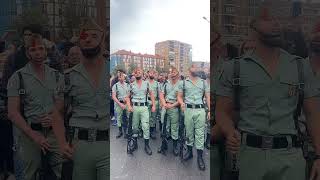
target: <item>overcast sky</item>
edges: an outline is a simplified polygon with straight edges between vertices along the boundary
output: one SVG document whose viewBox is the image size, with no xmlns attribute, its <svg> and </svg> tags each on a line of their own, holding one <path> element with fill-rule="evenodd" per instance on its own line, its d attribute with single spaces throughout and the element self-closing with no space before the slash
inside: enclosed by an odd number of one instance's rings
<svg viewBox="0 0 320 180">
<path fill-rule="evenodd" d="M 154 54 L 154 47 L 156 42 L 168 40 L 176 40 L 187 43 L 192 45 L 193 51 L 193 61 L 210 61 L 210 24 L 202 18 L 205 17 L 210 18 L 210 0 L 111 0 L 110 9 L 111 17 L 110 21 L 111 37 L 111 53 L 121 49 L 130 50 L 137 53 L 143 53 Z"/>
</svg>

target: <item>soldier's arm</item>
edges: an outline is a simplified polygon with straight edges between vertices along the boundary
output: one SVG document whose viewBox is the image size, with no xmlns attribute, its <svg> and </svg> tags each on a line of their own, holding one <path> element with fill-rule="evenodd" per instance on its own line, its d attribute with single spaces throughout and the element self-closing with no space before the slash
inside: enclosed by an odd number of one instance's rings
<svg viewBox="0 0 320 180">
<path fill-rule="evenodd" d="M 131 97 L 130 99 L 131 95 L 129 94 L 126 98 L 126 102 L 127 106 L 132 108 L 131 103 Z"/>
<path fill-rule="evenodd" d="M 183 97 L 183 93 L 182 92 L 178 92 L 177 95 L 177 100 L 180 105 L 183 105 L 184 104 Z"/>
<path fill-rule="evenodd" d="M 218 79 L 216 83 L 216 89 L 215 87 L 216 93 L 216 110 L 215 108 L 216 122 L 219 129 L 220 127 L 221 132 L 227 137 L 227 136 L 235 131 L 235 125 L 233 119 L 234 110 L 233 109 L 234 104 L 233 101 L 233 90 L 232 86 L 233 68 L 233 63 L 229 63 L 231 64 L 224 64 L 220 75 L 217 77 Z"/>
<path fill-rule="evenodd" d="M 19 83 L 18 76 L 19 75 L 15 74 L 9 79 L 7 87 L 8 91 L 7 90 L 8 100 L 8 117 L 18 128 L 24 132 L 27 136 L 32 137 L 33 133 L 33 131 L 29 125 L 27 123 L 20 111 L 20 103 L 19 88 Z"/>
<path fill-rule="evenodd" d="M 31 128 L 27 123 L 25 119 L 23 117 L 20 112 L 20 97 L 8 97 L 8 118 L 21 130 L 27 135 L 30 137 L 32 137 L 33 130 Z"/>
<path fill-rule="evenodd" d="M 318 81 L 315 77 L 311 68 L 310 62 L 308 61 L 304 61 L 304 70 L 305 76 L 304 74 L 305 83 L 304 96 L 303 109 L 306 117 L 307 127 L 310 135 L 313 141 L 313 143 L 315 150 L 318 155 L 320 155 L 320 138 L 319 134 L 320 130 L 320 120 L 319 122 L 320 114 L 320 94 L 319 90 L 320 88 L 318 83 L 316 82 Z"/>
<path fill-rule="evenodd" d="M 320 98 L 318 97 L 312 97 L 314 98 L 309 98 L 304 100 L 304 112 L 307 120 L 307 124 L 308 130 L 312 138 L 314 147 L 317 155 L 320 155 L 320 138 L 319 134 L 320 130 L 320 120 L 319 122 L 320 114 L 320 110 L 319 112 L 320 106 Z"/>
<path fill-rule="evenodd" d="M 67 114 L 65 113 L 61 114 L 58 109 L 62 107 L 62 109 L 64 109 L 64 105 L 63 102 L 60 106 L 60 102 L 57 102 L 56 108 L 52 111 L 52 116 L 53 120 L 52 125 L 53 131 L 55 135 L 60 146 L 67 144 L 67 142 L 65 136 L 65 132 L 64 121 L 63 114 Z"/>
<path fill-rule="evenodd" d="M 183 87 L 182 83 L 180 83 L 178 84 L 177 95 L 177 100 L 180 105 L 183 105 L 184 104 L 183 95 Z"/>
<path fill-rule="evenodd" d="M 161 104 L 162 104 L 163 107 L 166 102 L 165 100 L 164 93 L 163 92 L 160 92 L 159 96 Z"/>
<path fill-rule="evenodd" d="M 210 89 L 207 82 L 205 84 L 205 95 L 207 107 L 209 112 L 210 112 Z"/>
<path fill-rule="evenodd" d="M 120 102 L 116 96 L 116 92 L 115 87 L 116 86 L 115 84 L 112 88 L 112 98 L 114 101 L 115 102 L 119 105 L 122 104 Z"/>
<path fill-rule="evenodd" d="M 216 122 L 218 126 L 217 128 L 220 128 L 221 132 L 226 136 L 227 136 L 227 134 L 234 132 L 235 129 L 232 115 L 233 115 L 233 102 L 231 98 L 222 96 L 217 96 L 216 105 L 216 111 L 215 109 L 216 115 Z"/>
<path fill-rule="evenodd" d="M 155 97 L 153 92 L 149 89 L 149 92 L 152 103 L 152 106 L 155 106 Z"/>
</svg>

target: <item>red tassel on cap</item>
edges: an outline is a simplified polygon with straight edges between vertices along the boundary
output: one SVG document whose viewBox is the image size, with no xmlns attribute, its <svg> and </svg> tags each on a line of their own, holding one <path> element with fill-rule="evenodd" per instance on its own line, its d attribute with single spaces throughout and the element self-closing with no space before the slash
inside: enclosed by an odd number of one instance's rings
<svg viewBox="0 0 320 180">
<path fill-rule="evenodd" d="M 84 31 L 83 30 L 80 34 L 80 39 L 85 40 L 88 36 L 88 34 Z"/>
<path fill-rule="evenodd" d="M 260 15 L 260 19 L 261 18 L 265 20 L 271 19 L 270 18 L 270 14 L 268 8 L 264 8 L 266 7 L 262 8 Z"/>
</svg>

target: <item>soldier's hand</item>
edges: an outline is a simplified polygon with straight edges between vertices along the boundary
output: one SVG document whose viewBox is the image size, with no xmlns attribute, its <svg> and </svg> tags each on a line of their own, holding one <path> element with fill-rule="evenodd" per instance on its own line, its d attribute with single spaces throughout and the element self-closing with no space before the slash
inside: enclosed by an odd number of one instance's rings
<svg viewBox="0 0 320 180">
<path fill-rule="evenodd" d="M 129 106 L 128 109 L 129 112 L 133 112 L 133 110 L 132 106 Z"/>
<path fill-rule="evenodd" d="M 151 111 L 154 112 L 156 111 L 156 108 L 153 104 Z"/>
<path fill-rule="evenodd" d="M 64 157 L 66 157 L 70 159 L 72 158 L 74 152 L 74 148 L 72 147 L 67 143 L 63 144 L 65 145 L 60 146 L 60 151 Z"/>
<path fill-rule="evenodd" d="M 122 103 L 120 103 L 120 106 L 123 111 L 126 107 L 126 105 Z"/>
<path fill-rule="evenodd" d="M 52 125 L 52 118 L 51 114 L 47 114 L 40 116 L 40 120 L 42 127 L 46 127 L 45 128 L 53 126 Z"/>
<path fill-rule="evenodd" d="M 227 135 L 226 140 L 226 147 L 227 151 L 232 152 L 230 153 L 235 154 L 239 152 L 240 148 L 241 141 L 241 137 L 240 133 L 236 130 L 235 130 L 231 132 Z"/>
<path fill-rule="evenodd" d="M 167 103 L 163 103 L 163 106 L 161 106 L 165 109 L 167 109 Z"/>
<path fill-rule="evenodd" d="M 182 103 L 181 105 L 181 109 L 184 113 L 185 109 L 185 103 Z"/>
<path fill-rule="evenodd" d="M 39 145 L 41 149 L 44 153 L 51 148 L 50 147 L 50 146 L 46 138 L 40 133 L 36 131 L 32 131 L 31 137 L 34 142 L 38 145 Z"/>
<path fill-rule="evenodd" d="M 211 118 L 210 114 L 210 110 L 207 114 L 207 119 L 210 123 L 210 118 Z"/>
<path fill-rule="evenodd" d="M 173 104 L 169 104 L 171 103 L 167 104 L 166 109 L 172 109 L 173 108 Z"/>
<path fill-rule="evenodd" d="M 313 164 L 310 176 L 310 179 L 308 180 L 320 180 L 320 159 L 318 159 L 314 161 Z"/>
</svg>

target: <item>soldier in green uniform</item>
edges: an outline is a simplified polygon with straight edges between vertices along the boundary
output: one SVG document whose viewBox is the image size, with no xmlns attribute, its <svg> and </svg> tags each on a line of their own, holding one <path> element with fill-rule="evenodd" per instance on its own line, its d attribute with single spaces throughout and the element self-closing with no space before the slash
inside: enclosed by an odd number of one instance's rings
<svg viewBox="0 0 320 180">
<path fill-rule="evenodd" d="M 124 115 L 128 118 L 129 117 L 127 111 L 124 111 L 127 109 L 126 104 L 126 99 L 129 94 L 129 86 L 125 81 L 126 77 L 124 73 L 125 72 L 121 72 L 119 76 L 118 75 L 119 82 L 116 83 L 112 88 L 112 98 L 116 104 L 115 109 L 117 113 L 117 124 L 119 129 L 119 133 L 116 137 L 116 138 L 120 138 L 123 135 L 122 130 L 123 125 L 124 125 L 124 129 L 123 130 L 125 134 L 125 138 L 127 133 L 126 127 L 127 126 L 123 124 L 126 122 L 122 122 L 123 113 L 127 113 Z"/>
<path fill-rule="evenodd" d="M 309 56 L 310 62 L 313 72 L 315 76 L 315 82 L 318 86 L 319 92 L 320 90 L 320 22 L 317 22 L 313 28 L 310 38 L 311 42 L 310 43 L 310 52 Z M 307 145 L 304 145 L 304 154 L 306 158 L 307 162 L 307 178 L 310 178 L 312 165 L 314 161 L 315 150 L 312 145 L 312 143 L 310 140 L 310 135 L 306 132 L 308 132 L 306 127 L 305 126 L 303 130 L 301 127 L 303 134 L 306 135 L 306 142 L 303 142 Z M 305 118 L 301 120 L 305 120 Z"/>
<path fill-rule="evenodd" d="M 186 161 L 193 157 L 192 149 L 194 145 L 197 150 L 197 159 L 198 165 L 200 170 L 205 170 L 205 166 L 202 155 L 203 155 L 205 126 L 206 120 L 210 120 L 206 116 L 205 108 L 203 102 L 204 95 L 208 106 L 208 117 L 210 117 L 210 96 L 209 89 L 208 85 L 205 80 L 200 79 L 198 76 L 199 69 L 193 64 L 189 69 L 189 77 L 179 83 L 178 92 L 178 101 L 181 106 L 181 109 L 184 113 L 184 122 L 186 130 L 186 144 L 188 148 L 186 153 L 183 155 L 183 159 Z"/>
<path fill-rule="evenodd" d="M 151 98 L 149 94 L 148 99 L 150 118 L 150 136 L 152 139 L 156 139 L 156 121 L 157 115 L 159 111 L 159 96 L 160 86 L 158 82 L 158 81 L 155 80 L 155 76 L 157 72 L 153 69 L 150 69 L 148 72 L 148 78 L 149 76 L 148 82 L 150 86 L 150 90 L 152 91 L 155 98 L 155 102 L 156 110 L 155 112 L 151 112 L 151 105 L 152 107 Z"/>
<path fill-rule="evenodd" d="M 162 105 L 161 120 L 162 125 L 164 122 L 164 116 L 166 113 L 167 117 L 167 121 L 166 130 L 168 135 L 170 135 L 173 141 L 173 153 L 176 157 L 179 154 L 179 150 L 177 145 L 178 143 L 179 121 L 179 110 L 178 108 L 179 104 L 177 100 L 177 96 L 179 81 L 180 83 L 180 78 L 178 70 L 174 67 L 171 67 L 169 71 L 170 80 L 165 83 L 161 86 L 160 95 L 160 101 Z"/>
<path fill-rule="evenodd" d="M 213 31 L 213 41 L 211 44 L 211 51 L 210 55 L 213 63 L 213 65 L 210 69 L 210 74 L 214 75 L 213 76 L 212 82 L 210 87 L 211 95 L 211 104 L 212 108 L 211 120 L 213 124 L 212 128 L 211 129 L 211 137 L 210 141 L 211 145 L 210 154 L 210 170 L 211 170 L 210 174 L 213 179 L 215 179 L 220 180 L 221 176 L 221 173 L 223 169 L 223 162 L 224 146 L 221 131 L 217 125 L 216 124 L 216 119 L 215 115 L 216 107 L 215 109 L 216 100 L 215 91 L 218 78 L 217 78 L 220 73 L 221 73 L 222 65 L 226 58 L 225 49 L 221 41 L 221 36 L 218 31 Z"/>
<path fill-rule="evenodd" d="M 305 179 L 305 161 L 303 157 L 297 133 L 297 128 L 293 117 L 297 107 L 299 94 L 301 93 L 300 88 L 304 88 L 303 109 L 304 111 L 317 154 L 320 155 L 320 137 L 316 132 L 320 131 L 319 110 L 319 92 L 314 82 L 314 77 L 311 70 L 309 61 L 303 60 L 294 56 L 279 48 L 281 45 L 280 27 L 276 20 L 265 11 L 261 11 L 258 17 L 254 19 L 251 25 L 256 42 L 255 50 L 249 52 L 240 58 L 232 61 L 228 61 L 224 62 L 222 71 L 219 76 L 219 79 L 216 85 L 217 102 L 216 107 L 216 120 L 226 139 L 226 147 L 228 151 L 233 154 L 238 153 L 239 169 L 239 180 L 264 180 L 269 179 L 278 180 L 282 179 L 301 180 Z M 238 112 L 233 109 L 235 105 L 234 86 L 240 86 L 239 97 L 240 102 L 239 119 L 234 119 L 233 114 Z M 313 172 L 319 179 L 320 167 L 320 162 L 319 157 L 315 160 Z M 303 74 L 304 87 L 299 77 Z M 234 76 L 238 70 L 239 74 L 239 79 Z M 238 69 L 235 63 L 239 63 Z"/>
<path fill-rule="evenodd" d="M 147 104 L 148 98 L 147 99 L 148 94 L 149 94 L 151 98 L 152 107 L 151 108 L 151 112 L 155 112 L 156 109 L 155 104 L 155 100 L 154 95 L 151 89 L 150 90 L 150 85 L 147 81 L 143 81 L 142 78 L 143 74 L 143 70 L 140 68 L 136 68 L 135 73 L 135 75 L 136 81 L 131 84 L 130 85 L 130 94 L 128 98 L 127 96 L 127 104 L 129 112 L 133 112 L 132 126 L 134 142 L 135 142 L 135 149 L 139 148 L 138 147 L 137 139 L 139 128 L 139 124 L 140 122 L 142 127 L 143 133 L 143 137 L 145 141 L 145 151 L 148 155 L 152 155 L 152 151 L 149 145 L 150 131 L 150 118 L 148 107 L 148 102 Z M 131 104 L 132 101 L 132 106 Z"/>
<path fill-rule="evenodd" d="M 57 71 L 44 64 L 47 56 L 45 46 L 42 38 L 38 35 L 34 35 L 26 43 L 27 56 L 29 59 L 29 63 L 24 67 L 12 75 L 8 82 L 8 117 L 15 125 L 21 135 L 18 141 L 19 148 L 18 149 L 19 156 L 22 158 L 25 177 L 26 180 L 33 180 L 36 176 L 37 172 L 45 162 L 41 162 L 41 152 L 45 153 L 54 172 L 57 178 L 61 178 L 61 163 L 59 163 L 62 159 L 59 153 L 59 147 L 52 131 L 52 116 L 51 114 L 54 110 L 55 102 L 63 102 L 63 96 L 59 96 L 59 91 L 63 84 L 63 76 Z"/>
<path fill-rule="evenodd" d="M 55 115 L 55 120 L 53 124 L 53 128 L 63 155 L 72 159 L 74 164 L 73 171 L 73 179 L 80 180 L 104 180 L 110 178 L 109 130 L 109 125 L 108 100 L 109 94 L 107 90 L 108 83 L 107 64 L 102 51 L 105 35 L 105 31 L 90 18 L 84 20 L 80 33 L 80 48 L 83 55 L 80 63 L 65 73 L 65 78 L 64 99 L 66 106 L 71 106 L 71 117 L 67 123 L 72 133 L 73 145 L 69 145 L 65 137 L 65 129 L 62 117 L 57 112 Z M 57 107 L 64 106 L 57 103 Z"/>
</svg>

